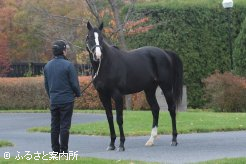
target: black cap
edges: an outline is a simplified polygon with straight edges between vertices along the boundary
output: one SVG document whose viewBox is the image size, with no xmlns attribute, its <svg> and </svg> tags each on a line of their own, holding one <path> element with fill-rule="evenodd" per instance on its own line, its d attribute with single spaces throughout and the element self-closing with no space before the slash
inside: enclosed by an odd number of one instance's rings
<svg viewBox="0 0 246 164">
<path fill-rule="evenodd" d="M 53 55 L 57 56 L 58 55 L 63 55 L 63 51 L 67 49 L 67 45 L 66 45 L 65 41 L 61 40 L 58 40 L 54 42 L 52 47 L 53 53 Z"/>
</svg>

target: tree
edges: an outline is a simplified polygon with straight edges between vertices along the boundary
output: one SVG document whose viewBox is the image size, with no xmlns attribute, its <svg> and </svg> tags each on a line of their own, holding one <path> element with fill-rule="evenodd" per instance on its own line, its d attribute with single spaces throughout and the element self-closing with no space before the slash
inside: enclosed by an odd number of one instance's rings
<svg viewBox="0 0 246 164">
<path fill-rule="evenodd" d="M 133 11 L 134 6 L 136 2 L 136 0 L 132 0 L 126 1 L 127 0 L 122 1 L 116 0 L 108 0 L 108 2 L 104 1 L 103 2 L 98 0 L 86 0 L 87 3 L 89 7 L 90 11 L 96 19 L 97 23 L 99 24 L 103 21 L 105 25 L 106 24 L 105 30 L 104 30 L 107 36 L 111 41 L 113 40 L 117 42 L 119 42 L 120 47 L 124 49 L 128 49 L 127 48 L 125 41 L 124 29 L 129 17 Z M 124 19 L 120 17 L 120 10 L 128 4 L 130 4 L 127 13 L 124 18 Z M 112 37 L 115 36 L 117 37 Z"/>
<path fill-rule="evenodd" d="M 13 17 L 16 11 L 16 10 L 14 7 L 10 6 L 4 1 L 1 0 L 0 3 L 0 42 L 0 76 L 6 76 L 10 69 L 9 50 L 9 41 L 8 34 L 12 32 L 13 22 Z"/>
<path fill-rule="evenodd" d="M 134 35 L 132 34 L 142 31 L 140 32 L 145 32 L 151 29 L 152 27 L 153 26 L 143 27 L 139 27 L 137 30 L 133 28 L 140 24 L 144 22 L 149 19 L 144 18 L 137 22 L 128 20 L 130 15 L 133 13 L 134 6 L 136 2 L 136 0 L 126 0 L 122 1 L 116 0 L 108 0 L 108 4 L 105 3 L 105 1 L 103 2 L 95 0 L 86 0 L 91 12 L 95 17 L 98 24 L 101 22 L 109 22 L 108 25 L 109 23 L 112 27 L 110 31 L 110 27 L 105 29 L 106 34 L 108 33 L 110 37 L 112 40 L 111 36 L 115 35 L 116 37 L 116 42 L 120 43 L 119 44 L 119 47 L 127 51 L 127 47 L 125 39 L 125 35 L 129 34 Z M 120 16 L 120 9 L 126 5 L 129 5 L 127 12 L 125 16 L 124 21 Z M 127 109 L 131 109 L 132 104 L 131 103 L 131 95 L 126 95 L 125 99 L 126 103 L 126 107 Z M 110 17 L 105 17 L 105 11 L 107 11 L 109 16 L 112 16 Z M 107 6 L 109 5 L 110 7 Z"/>
<path fill-rule="evenodd" d="M 245 18 L 242 24 L 241 30 L 240 32 L 235 40 L 233 55 L 234 61 L 234 69 L 235 73 L 241 76 L 242 76 L 246 77 L 246 18 Z"/>
<path fill-rule="evenodd" d="M 11 26 L 10 26 L 5 22 L 3 25 L 11 28 L 11 32 L 6 33 L 8 37 L 9 53 L 11 57 L 11 62 L 45 62 L 52 57 L 51 49 L 51 45 L 54 40 L 59 39 L 63 39 L 67 41 L 70 46 L 69 53 L 69 57 L 73 62 L 77 62 L 76 61 L 77 54 L 81 53 L 82 50 L 84 50 L 84 39 L 80 38 L 85 38 L 86 28 L 83 27 L 87 21 L 84 20 L 92 16 L 88 10 L 87 5 L 85 1 L 77 0 L 52 0 L 54 1 L 46 0 L 0 0 L 0 5 L 4 4 L 6 6 L 11 7 L 15 9 L 15 13 L 11 15 Z M 1 15 L 7 12 L 0 12 L 0 16 Z M 0 28 L 2 28 L 2 22 Z"/>
<path fill-rule="evenodd" d="M 44 0 L 41 1 L 37 0 L 24 0 L 19 12 L 15 15 L 15 26 L 20 32 L 12 38 L 13 44 L 16 48 L 16 50 L 13 50 L 12 54 L 16 54 L 13 56 L 19 56 L 16 58 L 18 61 L 22 60 L 32 62 L 45 62 L 52 57 L 51 49 L 51 45 L 54 40 L 59 39 L 64 39 L 69 43 L 71 48 L 69 52 L 69 58 L 74 62 L 76 62 L 76 56 L 77 52 L 72 43 L 75 42 L 81 37 L 81 25 L 83 21 L 82 17 L 86 14 L 86 6 L 85 2 L 81 1 L 73 0 L 69 1 L 63 0 L 52 0 L 54 1 Z M 23 55 L 16 53 L 20 51 Z"/>
<path fill-rule="evenodd" d="M 0 77 L 6 76 L 9 71 L 10 71 L 10 63 L 8 51 L 8 41 L 7 36 L 2 33 L 0 33 Z"/>
<path fill-rule="evenodd" d="M 117 35 L 117 39 L 119 42 L 121 46 L 120 47 L 126 50 L 127 48 L 125 40 L 125 38 L 123 30 L 123 25 L 121 22 L 119 12 L 119 1 L 115 0 L 108 0 L 109 5 L 111 6 L 111 10 L 113 13 L 113 19 L 112 16 L 109 20 L 110 23 L 111 21 L 111 24 L 115 25 L 116 29 L 115 31 L 119 33 L 119 35 Z M 91 0 L 86 0 L 87 3 L 91 11 L 91 12 L 95 17 L 98 23 L 102 22 L 103 21 L 102 18 L 103 18 L 102 15 L 104 15 L 103 12 L 105 11 L 105 7 L 103 11 L 98 11 L 98 8 L 96 4 L 100 3 L 95 0 L 89 1 Z M 126 104 L 126 108 L 129 109 L 130 109 L 132 105 L 131 104 L 131 95 L 126 95 L 125 98 Z M 112 30 L 110 30 L 108 31 L 112 32 Z M 100 18 L 100 14 L 101 12 L 101 17 Z M 101 6 L 105 6 L 105 3 L 104 5 Z"/>
</svg>

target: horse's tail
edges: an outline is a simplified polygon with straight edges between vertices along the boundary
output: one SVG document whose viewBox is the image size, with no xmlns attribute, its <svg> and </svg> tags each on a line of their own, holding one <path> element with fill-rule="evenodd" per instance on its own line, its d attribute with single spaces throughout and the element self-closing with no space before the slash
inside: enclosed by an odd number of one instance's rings
<svg viewBox="0 0 246 164">
<path fill-rule="evenodd" d="M 177 54 L 171 51 L 166 51 L 169 55 L 170 56 L 172 61 L 173 75 L 173 85 L 172 85 L 174 97 L 176 105 L 177 106 L 181 103 L 182 99 L 183 91 L 183 65 L 181 60 Z"/>
</svg>

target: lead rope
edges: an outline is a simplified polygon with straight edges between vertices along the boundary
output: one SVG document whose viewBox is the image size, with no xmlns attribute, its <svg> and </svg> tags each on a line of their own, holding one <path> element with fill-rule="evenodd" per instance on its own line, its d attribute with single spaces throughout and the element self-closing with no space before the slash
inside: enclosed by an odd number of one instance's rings
<svg viewBox="0 0 246 164">
<path fill-rule="evenodd" d="M 81 92 L 82 93 L 89 87 L 98 75 L 101 65 L 101 59 L 99 59 L 99 64 L 98 68 L 96 72 L 92 78 L 92 80 L 90 82 Z"/>
</svg>

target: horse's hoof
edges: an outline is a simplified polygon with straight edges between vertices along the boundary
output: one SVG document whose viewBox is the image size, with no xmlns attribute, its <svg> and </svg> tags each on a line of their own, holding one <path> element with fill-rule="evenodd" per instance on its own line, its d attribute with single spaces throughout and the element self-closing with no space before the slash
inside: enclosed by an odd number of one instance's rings
<svg viewBox="0 0 246 164">
<path fill-rule="evenodd" d="M 149 146 L 149 147 L 154 145 L 155 144 L 151 141 L 147 141 L 145 145 L 145 146 Z"/>
<path fill-rule="evenodd" d="M 177 141 L 172 141 L 171 146 L 177 146 L 178 145 Z"/>
<path fill-rule="evenodd" d="M 107 151 L 110 151 L 115 150 L 115 146 L 114 145 L 110 145 L 107 147 Z"/>
<path fill-rule="evenodd" d="M 123 147 L 118 147 L 117 151 L 120 152 L 126 151 L 125 150 L 125 148 Z"/>
</svg>

